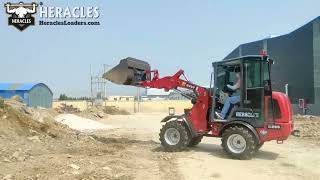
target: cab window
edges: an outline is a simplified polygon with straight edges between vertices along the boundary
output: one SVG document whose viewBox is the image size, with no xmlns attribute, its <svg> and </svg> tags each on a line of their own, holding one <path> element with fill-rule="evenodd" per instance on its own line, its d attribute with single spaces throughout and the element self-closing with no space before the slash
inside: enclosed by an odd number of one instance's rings
<svg viewBox="0 0 320 180">
<path fill-rule="evenodd" d="M 256 88 L 263 87 L 262 80 L 262 75 L 261 70 L 262 72 L 261 64 L 262 63 L 257 61 L 254 61 L 250 62 L 246 62 L 244 65 L 245 70 L 243 71 L 246 73 L 245 77 L 247 78 L 246 81 L 246 87 L 249 88 Z"/>
</svg>

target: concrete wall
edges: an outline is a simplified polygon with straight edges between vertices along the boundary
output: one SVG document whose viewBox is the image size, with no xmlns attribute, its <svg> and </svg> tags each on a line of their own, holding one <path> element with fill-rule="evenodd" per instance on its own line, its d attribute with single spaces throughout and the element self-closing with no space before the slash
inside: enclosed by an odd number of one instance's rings
<svg viewBox="0 0 320 180">
<path fill-rule="evenodd" d="M 157 101 L 146 101 L 140 102 L 140 112 L 168 112 L 168 108 L 170 107 L 174 107 L 177 113 L 181 113 L 183 112 L 185 108 L 191 108 L 192 106 L 191 102 L 188 100 L 161 100 Z M 133 113 L 136 106 L 134 101 L 106 101 L 106 105 L 109 106 L 115 106 L 121 109 L 123 109 L 129 112 Z M 72 105 L 75 107 L 79 108 L 80 110 L 84 110 L 90 107 L 90 103 L 85 101 L 54 101 L 53 104 L 53 108 L 59 107 L 61 103 L 65 103 L 68 105 Z"/>
</svg>

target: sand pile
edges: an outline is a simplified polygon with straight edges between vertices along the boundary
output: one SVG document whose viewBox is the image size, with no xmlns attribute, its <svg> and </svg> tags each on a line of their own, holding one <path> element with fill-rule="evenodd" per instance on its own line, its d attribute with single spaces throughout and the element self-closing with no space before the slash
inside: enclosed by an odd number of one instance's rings
<svg viewBox="0 0 320 180">
<path fill-rule="evenodd" d="M 72 114 L 60 114 L 62 115 L 58 115 L 55 119 L 57 119 L 55 120 L 63 124 L 65 124 L 69 127 L 73 129 L 81 131 L 85 131 L 107 129 L 111 129 L 112 127 L 90 119 L 85 118 Z"/>
<path fill-rule="evenodd" d="M 20 96 L 16 95 L 12 97 L 11 96 L 11 100 L 18 102 L 23 103 L 23 100 Z"/>
<path fill-rule="evenodd" d="M 300 130 L 300 136 L 301 138 L 318 139 L 320 140 L 320 117 L 314 116 L 304 116 L 298 115 L 294 117 L 295 129 Z"/>
</svg>

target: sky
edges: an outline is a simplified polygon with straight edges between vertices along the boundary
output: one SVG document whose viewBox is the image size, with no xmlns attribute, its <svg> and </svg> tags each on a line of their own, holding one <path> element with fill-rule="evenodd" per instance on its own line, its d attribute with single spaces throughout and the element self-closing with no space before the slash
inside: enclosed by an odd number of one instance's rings
<svg viewBox="0 0 320 180">
<path fill-rule="evenodd" d="M 239 45 L 243 43 L 259 40 L 269 36 L 286 34 L 307 23 L 320 15 L 320 0 L 274 0 L 262 1 L 250 0 L 234 1 L 228 0 L 224 1 L 206 0 L 197 1 L 193 0 L 160 0 L 156 1 L 144 0 L 92 0 L 88 1 L 70 0 L 40 1 L 47 6 L 99 6 L 101 16 L 97 19 L 101 26 L 39 26 L 36 22 L 40 19 L 39 14 L 35 15 L 36 25 L 28 28 L 22 32 L 7 24 L 9 15 L 5 13 L 4 3 L 9 0 L 1 0 L 0 11 L 0 45 L 1 49 L 0 66 L 0 82 L 43 82 L 51 88 L 55 97 L 62 93 L 72 96 L 90 96 L 90 65 L 92 74 L 102 73 L 104 63 L 113 67 L 118 64 L 119 60 L 130 56 L 143 60 L 148 61 L 153 69 L 158 69 L 161 76 L 172 75 L 180 69 L 183 69 L 190 80 L 199 85 L 208 86 L 212 69 L 211 62 L 220 61 Z M 135 93 L 135 88 L 108 83 L 108 95 L 129 95 Z M 33 2 L 41 2 L 37 0 Z"/>
</svg>

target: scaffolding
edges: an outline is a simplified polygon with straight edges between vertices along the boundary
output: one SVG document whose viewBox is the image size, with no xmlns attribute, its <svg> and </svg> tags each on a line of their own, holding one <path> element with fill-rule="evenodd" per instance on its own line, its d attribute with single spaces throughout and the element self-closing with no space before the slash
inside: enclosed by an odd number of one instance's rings
<svg viewBox="0 0 320 180">
<path fill-rule="evenodd" d="M 103 77 L 102 79 L 103 74 L 107 71 L 107 68 L 111 67 L 111 65 L 103 64 L 103 70 L 99 72 L 95 75 L 93 75 L 92 68 L 91 64 L 90 67 L 90 87 L 91 105 L 94 106 L 106 106 L 107 94 L 108 93 L 107 88 L 107 79 L 106 81 Z"/>
</svg>

